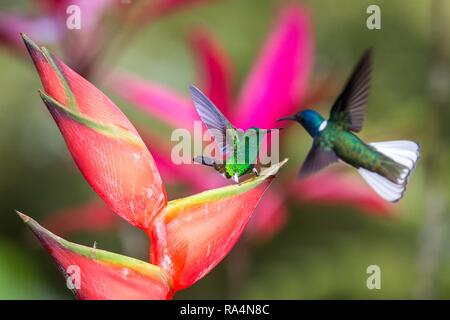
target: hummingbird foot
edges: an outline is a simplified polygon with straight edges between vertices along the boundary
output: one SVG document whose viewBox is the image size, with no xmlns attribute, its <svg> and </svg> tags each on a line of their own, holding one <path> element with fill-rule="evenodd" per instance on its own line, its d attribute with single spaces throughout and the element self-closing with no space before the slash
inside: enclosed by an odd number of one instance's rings
<svg viewBox="0 0 450 320">
<path fill-rule="evenodd" d="M 253 167 L 252 172 L 257 176 L 259 176 L 259 171 L 255 168 L 257 167 Z"/>
<path fill-rule="evenodd" d="M 235 173 L 233 177 L 233 180 L 237 183 L 239 183 L 239 177 L 237 173 Z"/>
</svg>

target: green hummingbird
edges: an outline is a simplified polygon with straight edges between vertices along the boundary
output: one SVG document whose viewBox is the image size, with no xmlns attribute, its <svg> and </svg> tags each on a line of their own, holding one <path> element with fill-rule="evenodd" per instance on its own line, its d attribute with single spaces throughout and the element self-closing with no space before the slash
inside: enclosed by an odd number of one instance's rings
<svg viewBox="0 0 450 320">
<path fill-rule="evenodd" d="M 398 202 L 404 194 L 409 176 L 419 158 L 419 145 L 412 141 L 402 140 L 370 143 L 366 144 L 352 132 L 361 132 L 368 103 L 372 66 L 372 50 L 368 49 L 364 53 L 343 90 L 336 100 L 331 110 L 329 119 L 325 120 L 319 113 L 313 110 L 306 110 L 299 112 L 294 115 L 278 119 L 277 121 L 286 120 L 298 121 L 313 138 L 312 146 L 300 171 L 300 177 L 304 177 L 340 160 L 356 168 L 369 185 L 384 199 L 391 202 Z"/>
<path fill-rule="evenodd" d="M 232 178 L 237 183 L 239 183 L 239 178 L 249 173 L 253 173 L 255 175 L 259 175 L 256 165 L 262 139 L 269 130 L 261 129 L 253 127 L 245 131 L 235 128 L 209 99 L 209 98 L 192 84 L 189 88 L 197 112 L 203 122 L 206 126 L 216 142 L 221 159 L 215 159 L 203 156 L 196 156 L 193 161 L 213 168 L 220 173 L 227 179 Z"/>
</svg>

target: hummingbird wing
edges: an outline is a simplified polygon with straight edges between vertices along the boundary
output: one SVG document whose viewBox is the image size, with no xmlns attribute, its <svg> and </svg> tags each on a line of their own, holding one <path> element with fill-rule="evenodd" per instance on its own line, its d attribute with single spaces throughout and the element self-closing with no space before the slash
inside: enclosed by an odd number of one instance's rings
<svg viewBox="0 0 450 320">
<path fill-rule="evenodd" d="M 372 49 L 370 48 L 365 51 L 358 64 L 354 70 L 344 89 L 335 102 L 331 110 L 330 116 L 330 120 L 342 127 L 342 129 L 358 132 L 362 129 L 368 102 L 368 98 L 370 91 L 370 86 L 372 66 Z"/>
<path fill-rule="evenodd" d="M 218 145 L 220 151 L 224 154 L 228 153 L 229 151 L 233 150 L 233 136 L 230 131 L 227 136 L 227 130 L 230 129 L 236 130 L 233 126 L 225 117 L 219 110 L 199 89 L 192 85 L 189 87 L 197 112 L 202 120 L 213 135 L 214 139 Z"/>
<path fill-rule="evenodd" d="M 193 162 L 194 162 L 207 166 L 212 167 L 217 171 L 220 173 L 224 174 L 227 179 L 229 177 L 226 175 L 225 166 L 224 164 L 218 164 L 214 159 L 207 157 L 202 156 L 198 156 L 194 158 L 193 157 Z"/>
<path fill-rule="evenodd" d="M 214 159 L 207 157 L 202 156 L 198 156 L 194 158 L 193 157 L 193 162 L 195 162 L 204 165 L 213 167 L 215 164 L 215 163 Z"/>
<path fill-rule="evenodd" d="M 335 153 L 331 148 L 327 148 L 321 145 L 320 141 L 318 139 L 314 139 L 313 144 L 307 156 L 305 161 L 300 170 L 299 175 L 300 178 L 303 178 L 313 173 L 318 171 L 335 162 L 337 163 L 338 157 Z"/>
</svg>

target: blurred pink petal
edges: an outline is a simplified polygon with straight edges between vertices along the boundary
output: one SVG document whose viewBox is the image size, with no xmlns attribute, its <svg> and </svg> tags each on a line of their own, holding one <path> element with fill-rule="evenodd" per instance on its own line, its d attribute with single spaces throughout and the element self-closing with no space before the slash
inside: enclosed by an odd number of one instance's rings
<svg viewBox="0 0 450 320">
<path fill-rule="evenodd" d="M 337 204 L 345 206 L 351 206 L 357 208 L 366 213 L 376 215 L 390 215 L 393 211 L 393 207 L 380 197 L 366 184 L 358 177 L 347 175 L 349 174 L 326 171 L 322 173 L 317 174 L 303 180 L 297 180 L 294 184 L 292 188 L 290 188 L 292 197 L 297 200 L 304 202 L 308 202 L 324 204 Z"/>
<path fill-rule="evenodd" d="M 200 71 L 200 86 L 208 97 L 218 106 L 224 115 L 228 117 L 230 113 L 231 102 L 232 78 L 231 61 L 223 49 L 206 30 L 202 30 L 198 29 L 192 33 L 191 40 L 192 46 L 196 55 L 198 68 Z"/>
<path fill-rule="evenodd" d="M 116 73 L 110 78 L 109 85 L 113 92 L 126 101 L 133 104 L 154 117 L 176 128 L 181 128 L 192 129 L 194 120 L 199 120 L 191 101 L 187 98 L 181 96 L 169 89 L 124 73 Z"/>
<path fill-rule="evenodd" d="M 246 128 L 252 126 L 267 128 L 274 127 L 274 122 L 278 117 L 295 112 L 305 96 L 308 82 L 313 65 L 313 42 L 309 10 L 295 6 L 289 6 L 282 11 L 274 30 L 266 42 L 259 58 L 242 89 L 237 109 L 238 113 L 237 119 L 239 127 Z"/>
<path fill-rule="evenodd" d="M 22 38 L 20 36 L 20 31 L 29 34 L 39 42 L 43 44 L 47 44 L 56 42 L 60 38 L 61 34 L 60 30 L 58 28 L 56 21 L 47 17 L 27 17 L 4 12 L 0 12 L 0 41 L 10 46 L 14 49 L 20 49 L 24 54 Z"/>
<path fill-rule="evenodd" d="M 47 217 L 43 224 L 45 227 L 53 230 L 62 236 L 78 232 L 91 232 L 108 230 L 117 228 L 119 225 L 119 219 L 116 214 L 111 211 L 103 202 L 97 201 L 93 201 L 80 207 L 72 208 L 57 212 Z"/>
<path fill-rule="evenodd" d="M 105 39 L 109 37 L 106 25 L 101 23 L 102 19 L 105 17 L 105 13 L 108 9 L 112 9 L 116 0 L 54 0 L 50 1 L 44 1 L 41 3 L 42 9 L 57 20 L 59 25 L 65 34 L 60 44 L 69 64 L 75 68 L 80 74 L 90 77 L 96 56 L 103 46 L 106 46 Z M 79 20 L 80 24 L 79 29 L 67 29 L 68 17 L 76 12 L 72 10 L 77 7 L 79 8 L 80 18 Z"/>
<path fill-rule="evenodd" d="M 79 30 L 85 32 L 94 28 L 95 28 L 102 17 L 105 10 L 116 2 L 116 0 L 43 0 L 39 0 L 38 3 L 43 11 L 50 15 L 51 15 L 60 20 L 64 29 L 66 26 L 66 20 L 68 16 L 67 10 L 69 6 L 74 5 L 80 7 L 82 28 Z"/>
<path fill-rule="evenodd" d="M 246 231 L 251 238 L 257 240 L 265 240 L 269 239 L 279 232 L 284 226 L 288 218 L 288 212 L 286 207 L 284 198 L 281 191 L 273 186 L 273 188 L 266 191 L 265 195 L 261 200 L 250 221 Z"/>
</svg>

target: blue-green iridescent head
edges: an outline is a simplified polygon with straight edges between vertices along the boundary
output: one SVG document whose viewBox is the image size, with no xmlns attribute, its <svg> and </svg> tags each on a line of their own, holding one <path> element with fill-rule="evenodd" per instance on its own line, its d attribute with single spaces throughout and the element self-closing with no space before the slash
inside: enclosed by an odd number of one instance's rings
<svg viewBox="0 0 450 320">
<path fill-rule="evenodd" d="M 324 123 L 326 124 L 325 120 L 319 113 L 311 109 L 307 109 L 302 111 L 295 114 L 296 115 L 281 118 L 276 121 L 287 120 L 294 120 L 300 123 L 312 137 L 316 137 L 320 132 L 320 131 L 324 129 Z"/>
</svg>

